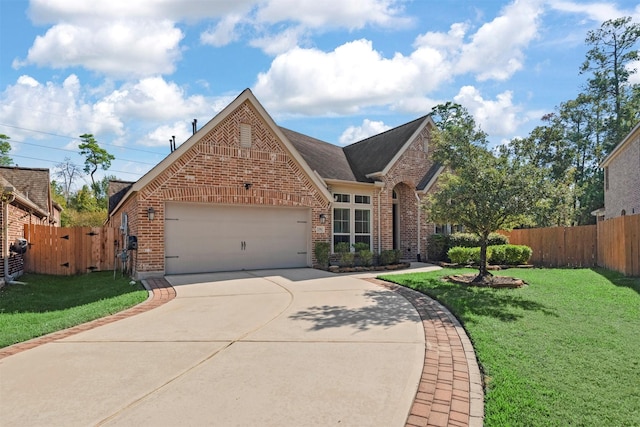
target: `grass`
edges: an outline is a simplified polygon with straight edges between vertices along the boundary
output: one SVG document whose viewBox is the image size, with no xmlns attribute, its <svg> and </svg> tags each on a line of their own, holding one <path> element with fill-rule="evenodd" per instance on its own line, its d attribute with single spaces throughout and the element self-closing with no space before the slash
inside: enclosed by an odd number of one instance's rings
<svg viewBox="0 0 640 427">
<path fill-rule="evenodd" d="M 129 279 L 117 276 L 115 281 L 111 272 L 96 272 L 85 275 L 75 276 L 54 276 L 30 274 L 23 275 L 19 280 L 26 285 L 16 284 L 8 285 L 0 289 L 0 348 L 70 327 L 118 312 L 144 301 L 148 294 L 138 281 L 135 286 L 129 285 Z"/>
<path fill-rule="evenodd" d="M 447 269 L 435 272 L 382 276 L 387 280 L 418 290 L 443 303 L 461 320 L 471 339 L 485 377 L 485 426 L 640 426 L 640 278 L 629 278 L 613 272 L 599 269 L 521 269 L 505 270 L 497 273 L 523 279 L 530 285 L 520 289 L 493 289 L 460 286 L 439 280 L 442 275 L 468 273 L 474 270 Z"/>
</svg>

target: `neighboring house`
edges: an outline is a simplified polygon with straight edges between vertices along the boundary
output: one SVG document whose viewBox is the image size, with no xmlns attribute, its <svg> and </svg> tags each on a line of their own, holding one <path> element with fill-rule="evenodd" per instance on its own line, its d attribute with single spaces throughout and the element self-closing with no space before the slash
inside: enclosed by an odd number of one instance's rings
<svg viewBox="0 0 640 427">
<path fill-rule="evenodd" d="M 311 266 L 314 262 L 313 249 L 317 241 L 367 243 L 375 254 L 387 249 L 399 249 L 405 259 L 426 258 L 426 237 L 434 231 L 434 225 L 427 223 L 420 208 L 421 201 L 431 189 L 442 168 L 431 160 L 430 132 L 434 125 L 429 115 L 346 147 L 339 147 L 277 126 L 248 88 L 208 123 L 135 183 L 117 181 L 110 190 L 108 225 L 121 228 L 123 236 L 120 247 L 124 247 L 125 237 L 136 236 L 138 249 L 133 254 L 134 275 L 140 278 L 160 275 L 217 271 Z"/>
<path fill-rule="evenodd" d="M 19 238 L 24 238 L 28 240 L 28 236 L 24 236 L 24 224 L 38 224 L 56 226 L 60 226 L 60 215 L 62 208 L 52 200 L 50 191 L 49 170 L 45 169 L 13 167 L 2 167 L 0 169 L 0 189 L 1 193 L 0 226 L 2 230 L 0 238 L 0 245 L 2 252 L 2 261 L 0 265 L 0 280 L 4 281 L 6 271 L 13 276 L 21 273 L 23 265 L 22 255 L 11 250 L 11 245 Z"/>
<path fill-rule="evenodd" d="M 640 121 L 633 129 L 614 149 L 603 161 L 601 166 L 604 170 L 604 215 L 605 219 L 626 215 L 640 214 Z"/>
</svg>

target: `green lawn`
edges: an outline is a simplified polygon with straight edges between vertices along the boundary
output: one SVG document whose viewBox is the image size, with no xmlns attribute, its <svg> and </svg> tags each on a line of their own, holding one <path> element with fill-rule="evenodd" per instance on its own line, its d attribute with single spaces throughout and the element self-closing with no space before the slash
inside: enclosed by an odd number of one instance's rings
<svg viewBox="0 0 640 427">
<path fill-rule="evenodd" d="M 73 326 L 118 312 L 144 301 L 148 294 L 138 281 L 135 285 L 129 285 L 129 280 L 118 275 L 114 281 L 113 272 L 95 272 L 86 275 L 74 276 L 54 276 L 27 274 L 18 279 L 26 284 L 16 284 L 8 285 L 0 289 L 0 348 Z"/>
<path fill-rule="evenodd" d="M 485 376 L 485 426 L 640 426 L 640 278 L 627 278 L 606 270 L 576 269 L 512 269 L 496 273 L 524 279 L 529 285 L 520 289 L 496 289 L 465 287 L 440 281 L 442 275 L 474 271 L 447 269 L 435 272 L 383 276 L 383 278 L 423 292 L 444 304 L 461 320 L 472 341 Z"/>
</svg>

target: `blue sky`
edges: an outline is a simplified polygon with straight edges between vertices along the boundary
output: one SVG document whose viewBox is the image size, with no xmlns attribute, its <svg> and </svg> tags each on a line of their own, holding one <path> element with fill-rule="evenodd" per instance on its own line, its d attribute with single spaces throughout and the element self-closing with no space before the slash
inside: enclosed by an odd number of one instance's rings
<svg viewBox="0 0 640 427">
<path fill-rule="evenodd" d="M 585 78 L 578 73 L 586 51 L 585 35 L 606 20 L 628 15 L 640 23 L 640 5 L 635 1 L 604 1 L 530 0 L 526 1 L 326 0 L 31 0 L 0 0 L 0 132 L 11 136 L 13 161 L 23 167 L 55 168 L 66 156 L 81 166 L 83 159 L 77 152 L 78 136 L 90 132 L 116 159 L 108 173 L 125 180 L 136 180 L 169 154 L 169 138 L 174 134 L 179 145 L 190 135 L 194 117 L 201 127 L 243 90 L 249 87 L 278 124 L 341 146 L 425 115 L 439 102 L 454 101 L 466 106 L 495 144 L 528 134 L 542 116 L 578 94 Z"/>
</svg>

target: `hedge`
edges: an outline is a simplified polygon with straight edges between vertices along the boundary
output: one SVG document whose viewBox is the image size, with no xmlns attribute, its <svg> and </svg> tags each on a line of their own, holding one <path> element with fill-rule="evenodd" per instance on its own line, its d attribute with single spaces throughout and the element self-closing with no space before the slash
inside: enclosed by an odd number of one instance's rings
<svg viewBox="0 0 640 427">
<path fill-rule="evenodd" d="M 494 265 L 517 265 L 526 264 L 532 255 L 532 251 L 530 247 L 522 245 L 496 245 L 487 247 L 487 255 L 488 263 Z M 480 247 L 458 247 L 451 248 L 448 252 L 448 256 L 451 262 L 459 264 L 479 264 L 480 260 Z"/>
</svg>

